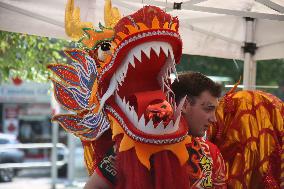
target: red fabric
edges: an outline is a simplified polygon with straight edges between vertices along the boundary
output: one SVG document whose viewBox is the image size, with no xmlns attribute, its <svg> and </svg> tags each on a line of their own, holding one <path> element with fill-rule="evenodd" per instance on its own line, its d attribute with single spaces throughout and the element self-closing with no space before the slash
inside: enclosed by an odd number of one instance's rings
<svg viewBox="0 0 284 189">
<path fill-rule="evenodd" d="M 102 173 L 99 168 L 96 168 L 95 171 L 100 178 L 101 178 L 108 184 L 109 188 L 113 188 L 113 184 L 107 179 L 106 179 Z"/>
<path fill-rule="evenodd" d="M 88 146 L 89 148 L 90 146 L 92 150 L 93 148 L 92 156 L 93 154 L 92 160 L 90 160 L 92 164 L 92 167 L 87 167 L 88 169 L 89 174 L 91 175 L 98 165 L 99 161 L 100 163 L 104 157 L 106 153 L 114 144 L 114 143 L 111 138 L 112 136 L 110 129 L 108 129 L 98 140 L 92 141 L 81 141 L 84 148 Z M 90 162 L 89 163 L 90 165 Z"/>
<path fill-rule="evenodd" d="M 135 150 L 131 148 L 131 150 L 124 152 L 119 153 L 117 158 L 118 167 L 118 171 L 119 169 L 117 180 L 116 189 L 178 189 L 189 189 L 189 184 L 188 177 L 186 173 L 186 165 L 181 167 L 179 162 L 175 156 L 171 152 L 167 151 L 161 152 L 153 155 L 152 160 L 152 167 L 150 171 L 142 165 L 139 161 L 136 156 Z"/>
<path fill-rule="evenodd" d="M 155 181 L 155 189 L 189 189 L 189 181 L 188 176 L 186 170 L 187 164 L 181 167 L 179 162 L 176 157 L 171 152 L 167 151 L 163 151 L 158 154 L 155 155 L 154 159 L 154 163 Z"/>
<path fill-rule="evenodd" d="M 166 99 L 166 97 L 164 93 L 160 90 L 154 90 L 156 91 L 151 91 L 139 92 L 135 93 L 129 98 L 131 106 L 132 105 L 134 105 L 135 108 L 137 113 L 138 113 L 138 117 L 141 117 L 142 114 L 144 114 L 147 107 L 153 99 Z"/>
<path fill-rule="evenodd" d="M 209 146 L 210 154 L 212 158 L 213 162 L 212 181 L 213 179 L 214 189 L 227 189 L 226 178 L 226 169 L 224 160 L 217 146 L 212 143 L 208 141 L 204 142 Z"/>
</svg>

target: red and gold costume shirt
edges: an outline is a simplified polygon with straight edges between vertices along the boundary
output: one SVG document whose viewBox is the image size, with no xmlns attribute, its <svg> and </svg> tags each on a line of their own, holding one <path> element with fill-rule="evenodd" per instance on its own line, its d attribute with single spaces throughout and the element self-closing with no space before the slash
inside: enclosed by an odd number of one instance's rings
<svg viewBox="0 0 284 189">
<path fill-rule="evenodd" d="M 188 144 L 187 147 L 189 155 L 188 166 L 187 170 L 189 175 L 190 187 L 192 189 L 210 188 L 219 189 L 227 188 L 226 181 L 226 169 L 224 161 L 222 156 L 218 148 L 212 143 L 201 138 L 196 138 L 192 140 L 192 143 Z"/>
</svg>

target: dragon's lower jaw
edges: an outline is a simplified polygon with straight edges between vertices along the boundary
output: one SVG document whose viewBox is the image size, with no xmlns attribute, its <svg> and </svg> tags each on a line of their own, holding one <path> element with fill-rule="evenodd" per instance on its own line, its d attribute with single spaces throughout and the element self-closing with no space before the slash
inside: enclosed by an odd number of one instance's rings
<svg viewBox="0 0 284 189">
<path fill-rule="evenodd" d="M 139 110 L 137 114 L 137 111 L 138 107 L 137 107 L 130 105 L 129 101 L 125 100 L 125 98 L 121 99 L 117 93 L 115 96 L 115 100 L 119 107 L 127 117 L 128 119 L 137 130 L 143 133 L 153 135 L 163 135 L 172 134 L 178 131 L 181 113 L 180 109 L 178 109 L 175 113 L 174 117 L 170 120 L 166 122 L 164 120 L 160 120 L 160 122 L 156 123 L 154 122 L 156 121 L 151 118 L 147 117 L 146 110 L 144 111 L 146 112 L 141 115 L 139 115 Z M 152 93 L 154 97 L 158 95 L 154 95 L 160 92 L 156 91 L 149 91 L 140 95 L 148 95 Z M 150 102 L 154 100 L 150 98 L 145 97 L 147 98 L 145 101 L 147 106 L 148 102 Z M 145 107 L 145 104 L 140 105 Z M 144 101 L 142 100 L 140 99 L 140 101 Z"/>
</svg>

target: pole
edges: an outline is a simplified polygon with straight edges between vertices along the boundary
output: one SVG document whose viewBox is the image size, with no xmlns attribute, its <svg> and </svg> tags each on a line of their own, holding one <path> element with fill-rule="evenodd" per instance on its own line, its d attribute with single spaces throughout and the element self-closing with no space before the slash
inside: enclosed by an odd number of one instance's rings
<svg viewBox="0 0 284 189">
<path fill-rule="evenodd" d="M 68 134 L 68 150 L 69 148 L 68 165 L 67 174 L 68 182 L 69 186 L 73 186 L 74 185 L 74 181 L 75 175 L 74 176 L 75 170 L 74 172 L 75 168 L 75 154 L 76 142 L 75 138 L 72 134 Z"/>
<path fill-rule="evenodd" d="M 57 159 L 57 149 L 56 145 L 58 142 L 58 123 L 53 122 L 52 125 L 52 147 L 51 160 L 52 164 L 51 169 L 52 187 L 50 188 L 55 189 L 56 189 L 56 184 L 58 176 L 57 171 L 57 163 L 56 165 Z"/>
<path fill-rule="evenodd" d="M 57 146 L 58 141 L 58 137 L 59 127 L 57 122 L 52 122 L 52 143 L 51 160 L 52 165 L 51 168 L 51 178 L 52 180 L 51 185 L 51 189 L 56 189 L 56 185 L 58 176 L 57 163 L 57 153 L 58 155 L 56 144 Z M 59 113 L 60 109 L 60 107 L 55 98 L 53 94 L 54 94 L 52 90 L 50 91 L 52 91 L 50 95 L 51 95 L 51 104 L 52 114 L 55 115 Z"/>
<path fill-rule="evenodd" d="M 255 23 L 255 19 L 246 17 L 245 19 L 246 25 L 246 30 L 245 43 L 243 48 L 244 52 L 244 61 L 243 80 L 244 90 L 253 90 L 255 89 L 256 81 L 256 63 L 254 60 L 254 55 L 257 48 L 255 43 L 254 42 Z"/>
</svg>

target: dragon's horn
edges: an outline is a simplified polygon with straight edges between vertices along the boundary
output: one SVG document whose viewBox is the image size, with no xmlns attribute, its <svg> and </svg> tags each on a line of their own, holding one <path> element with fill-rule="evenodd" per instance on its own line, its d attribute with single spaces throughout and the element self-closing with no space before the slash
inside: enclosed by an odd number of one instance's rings
<svg viewBox="0 0 284 189">
<path fill-rule="evenodd" d="M 105 26 L 111 28 L 113 28 L 116 24 L 121 18 L 120 12 L 119 11 L 117 7 L 112 7 L 111 0 L 105 0 L 104 15 Z"/>
<path fill-rule="evenodd" d="M 241 81 L 242 77 L 240 75 L 240 78 L 237 83 L 236 82 L 234 86 L 229 92 L 228 91 L 226 95 L 228 95 L 232 93 L 234 93 Z"/>
<path fill-rule="evenodd" d="M 65 31 L 67 35 L 75 40 L 77 40 L 81 38 L 83 34 L 83 28 L 93 28 L 93 24 L 89 22 L 81 22 L 80 17 L 80 8 L 78 7 L 74 8 L 74 0 L 68 0 L 65 11 Z"/>
</svg>

